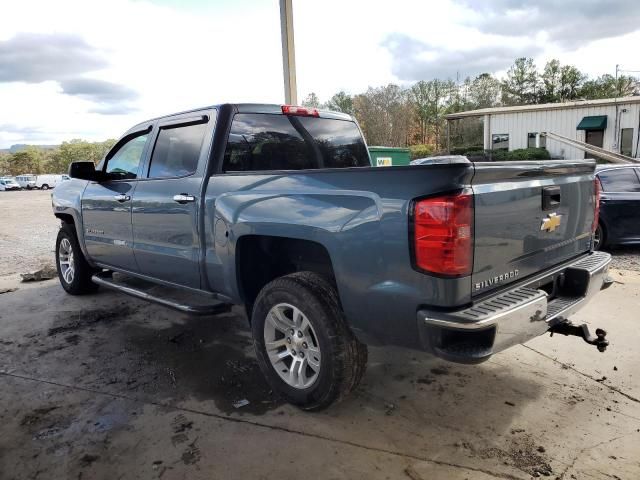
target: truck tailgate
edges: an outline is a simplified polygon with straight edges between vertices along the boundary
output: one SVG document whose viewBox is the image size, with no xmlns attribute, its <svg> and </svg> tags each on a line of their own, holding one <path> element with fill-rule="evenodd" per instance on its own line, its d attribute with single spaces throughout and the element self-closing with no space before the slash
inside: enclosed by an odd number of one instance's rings
<svg viewBox="0 0 640 480">
<path fill-rule="evenodd" d="M 472 186 L 475 200 L 474 251 L 474 266 L 472 276 L 472 295 L 479 295 L 496 289 L 558 264 L 590 250 L 594 207 L 594 175 L 595 163 L 587 161 L 546 161 L 542 162 L 514 162 L 476 163 Z"/>
</svg>

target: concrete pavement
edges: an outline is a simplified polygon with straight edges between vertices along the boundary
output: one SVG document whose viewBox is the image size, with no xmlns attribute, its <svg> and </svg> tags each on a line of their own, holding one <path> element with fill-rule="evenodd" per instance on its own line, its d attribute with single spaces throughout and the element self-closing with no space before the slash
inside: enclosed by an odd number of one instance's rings
<svg viewBox="0 0 640 480">
<path fill-rule="evenodd" d="M 193 318 L 107 291 L 84 297 L 66 296 L 56 280 L 29 285 L 15 283 L 15 277 L 1 277 L 0 286 L 18 286 L 20 290 L 0 295 L 0 479 L 75 478 L 107 479 L 128 478 L 244 478 L 415 479 L 560 478 L 640 479 L 640 364 L 638 314 L 640 307 L 640 274 L 615 271 L 616 285 L 604 292 L 575 319 L 608 329 L 611 346 L 604 354 L 576 338 L 545 336 L 503 353 L 478 366 L 455 366 L 418 352 L 391 348 L 371 348 L 368 371 L 356 395 L 322 413 L 304 413 L 274 398 L 255 364 L 246 320 L 240 309 L 212 318 Z M 247 398 L 249 405 L 236 409 L 232 403 Z"/>
</svg>

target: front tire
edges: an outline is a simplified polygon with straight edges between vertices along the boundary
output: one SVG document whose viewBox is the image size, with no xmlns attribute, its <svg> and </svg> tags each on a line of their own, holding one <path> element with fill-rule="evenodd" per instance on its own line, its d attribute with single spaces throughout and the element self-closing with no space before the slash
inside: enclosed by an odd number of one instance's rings
<svg viewBox="0 0 640 480">
<path fill-rule="evenodd" d="M 77 239 L 74 227 L 69 224 L 63 224 L 58 233 L 56 244 L 56 264 L 59 280 L 64 290 L 71 295 L 80 295 L 92 292 L 98 289 L 98 285 L 92 282 L 91 278 L 94 273 L 94 269 L 88 264 L 82 252 Z"/>
<path fill-rule="evenodd" d="M 359 342 L 348 327 L 340 306 L 336 289 L 322 277 L 312 272 L 299 272 L 276 279 L 267 284 L 258 295 L 252 313 L 252 331 L 258 363 L 270 386 L 287 401 L 305 410 L 320 410 L 345 397 L 358 385 L 366 369 L 367 355 L 367 346 Z"/>
</svg>

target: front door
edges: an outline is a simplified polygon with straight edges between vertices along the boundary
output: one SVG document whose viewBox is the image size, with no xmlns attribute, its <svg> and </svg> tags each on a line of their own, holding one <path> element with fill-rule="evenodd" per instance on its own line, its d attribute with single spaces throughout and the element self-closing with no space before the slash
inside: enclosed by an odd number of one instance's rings
<svg viewBox="0 0 640 480">
<path fill-rule="evenodd" d="M 198 224 L 201 189 L 211 136 L 209 115 L 190 116 L 176 116 L 159 122 L 158 132 L 149 163 L 145 167 L 145 178 L 139 182 L 134 193 L 132 213 L 134 254 L 141 272 L 157 279 L 192 288 L 200 288 L 200 229 Z"/>
<path fill-rule="evenodd" d="M 598 147 L 602 148 L 603 146 L 604 130 L 586 130 L 585 133 L 585 143 Z M 585 152 L 585 158 L 593 158 L 593 154 Z"/>
<path fill-rule="evenodd" d="M 141 161 L 144 156 L 149 135 L 148 130 L 125 137 L 109 152 L 102 170 L 105 181 L 89 183 L 83 195 L 81 204 L 83 220 L 85 244 L 90 257 L 100 264 L 130 271 L 138 271 L 132 251 L 131 202 Z"/>
</svg>

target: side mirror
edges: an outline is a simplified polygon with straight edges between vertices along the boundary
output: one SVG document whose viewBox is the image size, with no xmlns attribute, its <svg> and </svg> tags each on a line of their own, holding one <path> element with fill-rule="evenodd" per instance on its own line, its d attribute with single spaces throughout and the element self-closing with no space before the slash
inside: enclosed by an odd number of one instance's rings
<svg viewBox="0 0 640 480">
<path fill-rule="evenodd" d="M 95 169 L 94 163 L 89 161 L 80 161 L 76 162 L 72 162 L 69 167 L 69 177 L 74 178 L 86 180 L 94 181 L 98 179 L 98 175 Z"/>
</svg>

